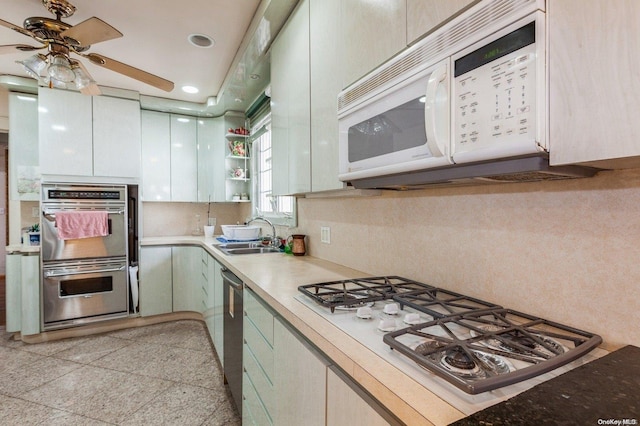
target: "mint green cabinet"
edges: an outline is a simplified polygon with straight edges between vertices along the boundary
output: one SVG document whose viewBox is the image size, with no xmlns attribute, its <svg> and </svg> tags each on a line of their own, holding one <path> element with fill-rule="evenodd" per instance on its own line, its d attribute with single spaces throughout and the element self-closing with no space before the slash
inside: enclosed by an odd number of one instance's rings
<svg viewBox="0 0 640 426">
<path fill-rule="evenodd" d="M 271 61 L 271 73 L 272 151 L 273 195 L 286 195 L 309 192 L 311 188 L 310 99 L 309 28 L 309 0 L 302 0 L 298 4 L 272 46 Z"/>
<path fill-rule="evenodd" d="M 6 257 L 6 330 L 10 332 L 19 332 L 24 335 L 40 334 L 40 263 L 38 253 L 10 253 Z"/>
<path fill-rule="evenodd" d="M 172 248 L 172 253 L 173 305 L 173 312 L 184 311 L 202 312 L 202 299 L 201 294 L 202 280 L 201 257 L 201 248 L 193 246 L 176 246 Z"/>
<path fill-rule="evenodd" d="M 38 122 L 38 97 L 34 95 L 9 93 L 9 124 L 10 128 L 9 139 L 9 192 L 11 200 L 30 201 L 39 201 L 40 197 L 39 187 L 40 179 L 38 133 L 38 126 L 34 124 Z"/>
<path fill-rule="evenodd" d="M 144 317 L 148 316 L 168 313 L 172 312 L 173 307 L 172 304 L 173 295 L 172 284 L 172 251 L 171 247 L 163 246 L 151 246 L 149 247 L 141 247 L 140 253 L 139 270 L 139 305 L 140 315 Z"/>
<path fill-rule="evenodd" d="M 6 288 L 6 331 L 11 332 L 20 332 L 22 323 L 21 321 L 22 311 L 21 266 L 22 254 L 7 254 L 6 259 L 6 278 L 5 282 Z"/>
</svg>

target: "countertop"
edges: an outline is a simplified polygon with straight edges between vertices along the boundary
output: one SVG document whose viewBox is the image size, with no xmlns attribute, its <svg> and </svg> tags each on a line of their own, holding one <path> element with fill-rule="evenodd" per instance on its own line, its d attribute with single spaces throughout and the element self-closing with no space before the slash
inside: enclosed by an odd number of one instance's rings
<svg viewBox="0 0 640 426">
<path fill-rule="evenodd" d="M 21 244 L 14 244 L 10 245 L 8 245 L 5 249 L 6 253 L 10 254 L 12 253 L 35 254 L 39 254 L 40 252 L 40 246 L 28 246 Z"/>
<path fill-rule="evenodd" d="M 294 256 L 274 253 L 250 255 L 228 256 L 213 247 L 219 243 L 213 238 L 185 236 L 181 237 L 163 237 L 145 238 L 141 240 L 141 246 L 193 244 L 202 246 L 219 261 L 242 279 L 245 284 L 268 303 L 274 310 L 291 324 L 357 382 L 404 422 L 411 425 L 431 424 L 444 425 L 464 419 L 466 415 L 417 381 L 414 377 L 388 362 L 294 298 L 299 294 L 297 287 L 302 284 L 370 276 L 371 274 L 309 256 Z M 503 409 L 512 399 L 488 408 L 478 413 L 490 413 L 491 408 Z M 549 386 L 553 389 L 553 383 L 564 375 L 545 382 L 546 395 L 550 401 Z M 563 406 L 564 398 L 561 393 L 556 405 L 566 412 L 569 408 L 568 403 Z M 590 381 L 574 375 L 574 380 L 591 389 Z M 545 414 L 539 414 L 547 421 L 553 421 Z M 543 385 L 538 385 L 530 391 L 536 391 Z M 470 422 L 460 424 L 477 424 L 478 420 Z M 549 402 L 542 396 L 540 403 Z"/>
<path fill-rule="evenodd" d="M 637 425 L 640 417 L 640 348 L 633 346 L 626 346 L 590 363 L 586 364 L 524 392 L 509 400 L 495 405 L 454 423 L 459 426 L 484 424 L 488 425 L 545 424 L 568 425 Z"/>
</svg>

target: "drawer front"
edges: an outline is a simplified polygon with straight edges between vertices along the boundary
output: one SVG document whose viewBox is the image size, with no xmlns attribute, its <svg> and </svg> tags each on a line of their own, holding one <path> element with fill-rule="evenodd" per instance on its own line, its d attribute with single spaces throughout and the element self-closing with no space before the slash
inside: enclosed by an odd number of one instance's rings
<svg viewBox="0 0 640 426">
<path fill-rule="evenodd" d="M 249 346 L 245 344 L 243 350 L 243 370 L 249 377 L 256 391 L 268 413 L 273 414 L 274 412 L 274 404 L 273 385 L 265 373 Z"/>
<path fill-rule="evenodd" d="M 243 292 L 244 300 L 243 299 L 244 306 L 244 310 L 246 314 L 271 346 L 273 346 L 273 324 L 274 316 L 269 309 L 262 304 L 250 290 Z"/>
<path fill-rule="evenodd" d="M 251 321 L 244 321 L 244 325 L 243 329 L 244 333 L 244 341 L 259 364 L 269 380 L 272 382 L 274 377 L 274 358 L 273 349 L 254 325 Z"/>
<path fill-rule="evenodd" d="M 243 377 L 243 425 L 244 423 L 245 417 L 256 425 L 272 425 L 272 421 L 266 409 L 262 403 L 248 375 L 244 372 Z"/>
</svg>

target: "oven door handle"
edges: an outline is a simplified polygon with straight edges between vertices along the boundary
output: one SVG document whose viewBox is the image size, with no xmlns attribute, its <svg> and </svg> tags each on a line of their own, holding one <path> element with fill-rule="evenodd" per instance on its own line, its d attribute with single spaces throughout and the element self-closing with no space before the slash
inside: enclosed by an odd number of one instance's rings
<svg viewBox="0 0 640 426">
<path fill-rule="evenodd" d="M 112 272 L 117 272 L 125 270 L 126 265 L 124 265 L 116 268 L 103 268 L 94 270 L 90 269 L 77 270 L 69 271 L 62 271 L 58 272 L 55 270 L 48 271 L 44 271 L 44 277 L 56 277 L 74 275 L 101 273 Z"/>
<path fill-rule="evenodd" d="M 55 221 L 55 211 L 81 211 L 83 210 L 94 211 L 94 209 L 70 209 L 68 210 L 43 210 L 43 216 L 49 220 L 50 221 Z M 123 209 L 119 209 L 117 210 L 105 210 L 109 214 L 117 214 L 121 215 L 125 213 Z"/>
</svg>

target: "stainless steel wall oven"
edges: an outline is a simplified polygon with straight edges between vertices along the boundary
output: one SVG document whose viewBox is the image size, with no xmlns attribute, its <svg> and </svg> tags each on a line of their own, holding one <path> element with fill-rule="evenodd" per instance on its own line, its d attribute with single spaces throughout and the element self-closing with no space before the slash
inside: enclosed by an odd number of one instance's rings
<svg viewBox="0 0 640 426">
<path fill-rule="evenodd" d="M 41 218 L 42 226 L 42 329 L 47 330 L 78 325 L 101 320 L 128 316 L 129 306 L 128 261 L 127 189 L 126 185 L 75 185 L 47 183 L 42 186 Z M 83 220 L 83 213 L 96 212 L 107 220 L 102 233 L 93 234 L 82 227 L 91 227 L 91 223 Z M 63 234 L 60 228 L 62 215 L 70 213 L 81 219 L 65 223 L 67 228 Z"/>
</svg>

